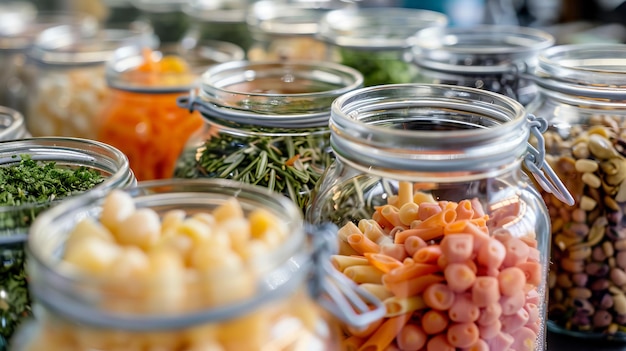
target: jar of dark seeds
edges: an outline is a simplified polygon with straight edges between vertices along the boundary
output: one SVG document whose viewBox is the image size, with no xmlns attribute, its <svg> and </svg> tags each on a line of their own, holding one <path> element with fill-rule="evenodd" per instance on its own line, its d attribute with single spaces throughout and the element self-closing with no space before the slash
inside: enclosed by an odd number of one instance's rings
<svg viewBox="0 0 626 351">
<path fill-rule="evenodd" d="M 556 46 L 541 53 L 534 73 L 539 89 L 539 98 L 528 106 L 529 111 L 548 120 L 550 129 L 544 134 L 548 159 L 575 199 L 574 206 L 565 206 L 548 194 L 543 194 L 552 222 L 551 264 L 549 278 L 549 330 L 586 338 L 593 337 L 626 341 L 626 218 L 624 212 L 626 204 L 626 87 L 623 82 L 626 71 L 626 45 L 586 45 Z"/>
<path fill-rule="evenodd" d="M 332 101 L 339 96 L 362 86 L 363 78 L 359 72 L 346 66 L 325 62 L 259 62 L 237 61 L 217 65 L 210 68 L 203 74 L 200 95 L 193 99 L 183 97 L 178 103 L 186 108 L 199 110 L 208 124 L 206 132 L 199 138 L 190 143 L 179 160 L 175 172 L 175 177 L 192 178 L 225 178 L 263 186 L 288 196 L 303 210 L 308 206 L 310 194 L 322 173 L 332 160 L 330 152 L 328 123 Z"/>
<path fill-rule="evenodd" d="M 414 61 L 419 71 L 419 81 L 427 83 L 447 84 L 478 88 L 502 94 L 515 99 L 524 105 L 528 104 L 536 95 L 536 88 L 532 81 L 524 78 L 522 74 L 535 65 L 537 56 L 540 51 L 553 45 L 554 39 L 550 34 L 537 29 L 513 26 L 487 25 L 469 28 L 429 28 L 419 31 L 412 40 Z"/>
</svg>

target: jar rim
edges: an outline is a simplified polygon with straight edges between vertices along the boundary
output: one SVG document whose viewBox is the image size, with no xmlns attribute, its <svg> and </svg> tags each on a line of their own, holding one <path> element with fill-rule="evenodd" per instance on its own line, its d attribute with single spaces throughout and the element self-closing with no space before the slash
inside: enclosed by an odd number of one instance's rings
<svg viewBox="0 0 626 351">
<path fill-rule="evenodd" d="M 18 111 L 8 107 L 0 106 L 0 141 L 11 140 L 21 138 L 25 133 L 25 121 L 23 115 Z"/>
<path fill-rule="evenodd" d="M 500 94 L 474 88 L 436 84 L 394 84 L 363 88 L 346 94 L 336 99 L 332 106 L 330 123 L 331 135 L 331 145 L 337 157 L 352 164 L 366 165 L 371 169 L 382 169 L 415 172 L 455 172 L 498 168 L 512 163 L 526 153 L 530 128 L 526 113 L 522 105 L 513 99 Z M 419 123 L 412 129 L 403 129 L 407 123 Z M 441 130 L 432 130 L 439 125 Z"/>
<path fill-rule="evenodd" d="M 321 40 L 342 47 L 357 49 L 379 50 L 390 49 L 402 49 L 411 47 L 412 36 L 419 30 L 430 27 L 445 27 L 448 23 L 448 18 L 445 14 L 428 10 L 387 7 L 385 8 L 350 8 L 334 10 L 327 13 L 321 19 L 317 36 Z"/>
<path fill-rule="evenodd" d="M 36 137 L 16 140 L 0 141 L 0 164 L 16 163 L 20 161 L 20 157 L 12 158 L 27 153 L 34 160 L 41 161 L 68 162 L 76 162 L 80 165 L 111 173 L 103 181 L 87 192 L 96 191 L 96 189 L 105 189 L 120 188 L 134 185 L 135 179 L 129 165 L 128 159 L 125 154 L 113 146 L 93 140 L 67 137 Z M 0 213 L 5 213 L 42 207 L 51 204 L 27 203 L 17 206 L 0 206 Z M 26 238 L 25 234 L 5 239 L 12 241 L 24 241 Z M 65 198 L 51 203 L 60 203 L 70 198 Z"/>
<path fill-rule="evenodd" d="M 45 307 L 55 306 L 61 314 L 66 313 L 87 323 L 98 323 L 102 321 L 90 315 L 76 315 L 72 311 L 83 310 L 113 319 L 122 318 L 129 329 L 136 328 L 143 330 L 170 328 L 173 322 L 185 326 L 207 320 L 199 317 L 215 309 L 214 314 L 227 318 L 232 317 L 225 313 L 222 305 L 201 307 L 202 311 L 193 308 L 174 312 L 144 312 L 138 313 L 102 310 L 100 306 L 94 305 L 93 297 L 86 297 L 72 304 L 63 304 L 64 299 L 46 298 L 50 289 L 55 289 L 55 295 L 75 294 L 72 288 L 95 289 L 112 284 L 129 284 L 128 279 L 112 280 L 91 276 L 58 264 L 60 251 L 66 238 L 58 238 L 66 234 L 80 218 L 97 216 L 107 191 L 95 191 L 66 201 L 40 215 L 31 226 L 27 246 L 27 251 L 34 264 L 43 271 L 33 283 L 35 296 L 39 290 L 44 296 L 40 297 Z M 233 197 L 238 199 L 246 212 L 260 207 L 268 210 L 287 224 L 289 234 L 284 242 L 264 255 L 256 256 L 248 264 L 259 269 L 258 289 L 267 289 L 270 293 L 292 280 L 301 281 L 307 274 L 298 274 L 308 268 L 294 263 L 305 263 L 300 255 L 305 244 L 304 222 L 300 210 L 287 198 L 266 188 L 224 179 L 167 179 L 141 182 L 135 187 L 124 190 L 132 196 L 138 208 L 180 209 L 186 205 L 199 210 L 213 208 Z M 207 279 L 224 278 L 228 272 L 218 272 L 207 276 L 186 276 L 185 282 L 201 283 Z M 274 280 L 276 269 L 280 270 L 280 281 Z M 281 268 L 284 263 L 290 266 L 287 270 Z M 139 321 L 141 325 L 130 325 Z M 155 282 L 145 282 L 151 286 Z"/>
<path fill-rule="evenodd" d="M 284 127 L 288 126 L 311 127 L 327 125 L 332 100 L 363 85 L 363 77 L 360 72 L 350 67 L 336 63 L 321 61 L 234 61 L 210 67 L 202 76 L 200 99 L 204 107 L 220 117 L 237 123 Z M 289 87 L 290 82 L 298 85 Z M 280 92 L 275 89 L 285 89 Z M 251 87 L 250 84 L 259 84 Z"/>
<path fill-rule="evenodd" d="M 525 65 L 534 66 L 537 56 L 541 51 L 550 47 L 554 44 L 555 40 L 551 34 L 539 29 L 526 27 L 505 25 L 482 25 L 466 28 L 428 28 L 418 31 L 411 39 L 412 48 L 415 63 L 424 67 L 442 71 L 468 74 L 485 73 L 501 73 L 516 70 L 525 70 Z"/>
</svg>

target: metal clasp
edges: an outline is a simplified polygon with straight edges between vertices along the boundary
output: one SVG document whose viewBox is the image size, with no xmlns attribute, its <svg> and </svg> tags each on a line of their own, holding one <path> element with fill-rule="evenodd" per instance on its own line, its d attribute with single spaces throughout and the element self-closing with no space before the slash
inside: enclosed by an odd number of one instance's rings
<svg viewBox="0 0 626 351">
<path fill-rule="evenodd" d="M 313 252 L 312 256 L 314 277 L 309 282 L 309 291 L 312 297 L 316 298 L 319 304 L 341 321 L 358 328 L 364 327 L 384 317 L 386 313 L 386 308 L 380 300 L 335 269 L 330 262 L 330 256 L 337 252 L 337 226 L 328 223 L 315 226 L 308 230 L 313 246 Z"/>
<path fill-rule="evenodd" d="M 552 194 L 562 202 L 570 206 L 574 205 L 574 199 L 567 189 L 547 162 L 545 162 L 545 141 L 542 134 L 548 129 L 548 123 L 545 119 L 529 114 L 528 118 L 530 122 L 530 132 L 537 140 L 537 149 L 529 144 L 527 153 L 524 159 L 524 164 L 531 173 L 535 179 L 544 190 Z"/>
</svg>

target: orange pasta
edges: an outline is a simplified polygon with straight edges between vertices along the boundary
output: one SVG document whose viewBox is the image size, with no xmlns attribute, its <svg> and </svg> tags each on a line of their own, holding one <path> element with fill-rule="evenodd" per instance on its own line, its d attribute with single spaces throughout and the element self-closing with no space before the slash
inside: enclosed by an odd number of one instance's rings
<svg viewBox="0 0 626 351">
<path fill-rule="evenodd" d="M 474 211 L 471 204 L 470 200 L 461 200 L 458 204 L 455 210 L 456 214 L 456 219 L 459 220 L 472 219 L 474 215 Z"/>
<path fill-rule="evenodd" d="M 394 225 L 387 220 L 381 213 L 383 206 L 380 206 L 375 208 L 375 212 L 373 213 L 372 218 L 373 219 L 380 225 L 383 230 L 383 231 L 388 232 L 395 227 L 394 226 Z"/>
<path fill-rule="evenodd" d="M 423 221 L 416 227 L 413 229 L 432 228 L 442 227 L 455 221 L 456 219 L 456 212 L 452 209 L 446 208 L 440 212 L 430 217 Z"/>
<path fill-rule="evenodd" d="M 361 233 L 355 233 L 349 235 L 347 239 L 349 245 L 357 252 L 362 255 L 365 253 L 379 253 L 380 249 L 379 245 L 374 242 Z"/>
<path fill-rule="evenodd" d="M 381 215 L 390 223 L 395 227 L 396 226 L 403 226 L 403 224 L 401 220 L 400 221 L 399 210 L 394 206 L 390 205 L 386 205 L 382 207 L 381 211 Z"/>
<path fill-rule="evenodd" d="M 388 244 L 384 244 L 380 246 L 380 251 L 381 253 L 394 258 L 400 261 L 402 261 L 407 257 L 407 253 L 405 249 L 405 245 L 399 244 L 395 244 L 392 243 Z"/>
<path fill-rule="evenodd" d="M 410 318 L 411 312 L 403 315 L 398 316 L 387 319 L 376 331 L 359 349 L 359 351 L 382 351 L 393 342 L 404 326 Z"/>
<path fill-rule="evenodd" d="M 397 297 L 407 297 L 416 295 L 421 293 L 430 285 L 444 281 L 444 277 L 440 275 L 434 274 L 430 274 L 421 276 L 408 280 L 401 281 L 397 282 L 391 282 L 386 279 L 387 275 L 383 275 L 383 285 L 389 290 Z"/>
<path fill-rule="evenodd" d="M 383 322 L 382 318 L 370 324 L 367 327 L 359 329 L 351 326 L 349 325 L 346 327 L 349 333 L 353 336 L 355 336 L 362 339 L 361 344 L 366 340 L 364 339 L 370 336 L 380 327 Z"/>
<path fill-rule="evenodd" d="M 388 282 L 400 282 L 405 281 L 422 276 L 429 274 L 434 273 L 441 271 L 441 269 L 436 265 L 430 264 L 414 263 L 409 264 L 405 264 L 401 267 L 394 269 L 385 275 Z"/>
<path fill-rule="evenodd" d="M 387 273 L 394 269 L 403 266 L 402 262 L 392 257 L 383 254 L 373 253 L 365 253 L 365 256 L 370 263 L 371 264 L 382 272 Z"/>
<path fill-rule="evenodd" d="M 408 237 L 415 236 L 420 238 L 425 241 L 431 240 L 443 235 L 443 231 L 444 227 L 439 225 L 438 227 L 434 227 L 416 228 L 404 230 L 396 233 L 394 240 L 395 243 L 404 243 Z"/>
<path fill-rule="evenodd" d="M 347 338 L 342 341 L 342 349 L 345 351 L 355 351 L 359 350 L 359 349 L 365 341 L 364 339 L 354 335 Z"/>
<path fill-rule="evenodd" d="M 397 342 L 400 349 L 404 351 L 419 351 L 426 344 L 427 338 L 427 334 L 419 326 L 411 324 L 406 324 L 400 332 L 397 338 Z"/>
<path fill-rule="evenodd" d="M 433 264 L 437 264 L 437 262 L 442 253 L 440 246 L 427 246 L 418 250 L 413 256 L 414 261 L 417 263 Z"/>
<path fill-rule="evenodd" d="M 368 266 L 352 266 L 345 269 L 343 274 L 352 280 L 356 283 L 368 283 L 379 284 L 382 282 L 383 272 L 372 266 L 366 265 Z"/>
</svg>

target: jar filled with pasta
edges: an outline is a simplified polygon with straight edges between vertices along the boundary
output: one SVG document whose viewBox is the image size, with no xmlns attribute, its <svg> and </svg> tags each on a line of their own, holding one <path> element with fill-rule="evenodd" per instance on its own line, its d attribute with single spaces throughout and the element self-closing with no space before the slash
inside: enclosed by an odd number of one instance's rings
<svg viewBox="0 0 626 351">
<path fill-rule="evenodd" d="M 411 60 L 411 37 L 420 29 L 431 27 L 442 27 L 447 25 L 448 19 L 444 14 L 433 11 L 390 7 L 388 8 L 351 8 L 332 11 L 324 15 L 320 22 L 317 37 L 327 44 L 328 56 L 325 58 L 358 69 L 364 76 L 364 85 L 369 86 L 383 84 L 406 83 L 415 82 L 417 70 Z"/>
<path fill-rule="evenodd" d="M 28 67 L 26 54 L 32 47 L 38 35 L 43 31 L 49 28 L 62 25 L 70 28 L 85 35 L 93 35 L 98 29 L 98 24 L 94 18 L 89 16 L 59 12 L 49 12 L 39 13 L 25 2 L 5 2 L 0 5 L 0 105 L 14 109 L 21 113 L 26 114 L 29 89 L 35 79 L 34 75 Z"/>
<path fill-rule="evenodd" d="M 38 37 L 33 47 L 28 54 L 30 71 L 36 79 L 32 80 L 28 88 L 27 127 L 33 136 L 57 136 L 95 139 L 98 134 L 98 128 L 103 105 L 109 93 L 105 77 L 105 63 L 112 57 L 115 50 L 122 46 L 150 47 L 159 44 L 149 28 L 139 27 L 132 29 L 104 29 L 93 35 L 82 35 L 70 26 L 60 26 L 45 30 Z"/>
<path fill-rule="evenodd" d="M 473 88 L 440 85 L 398 84 L 365 88 L 345 94 L 333 103 L 330 122 L 331 146 L 336 158 L 320 181 L 307 217 L 312 221 L 331 221 L 340 226 L 337 236 L 339 252 L 330 259 L 336 269 L 382 300 L 388 310 L 384 317 L 361 329 L 345 327 L 343 344 L 346 349 L 370 350 L 545 350 L 545 302 L 550 229 L 547 209 L 537 190 L 522 170 L 522 162 L 545 187 L 570 204 L 571 199 L 562 184 L 545 163 L 543 150 L 531 147 L 527 140 L 531 134 L 540 139 L 545 122 L 526 113 L 518 102 L 502 95 Z"/>
<path fill-rule="evenodd" d="M 23 115 L 15 110 L 2 106 L 0 106 L 0 141 L 12 140 L 21 139 L 30 136 L 26 129 L 24 120 Z"/>
<path fill-rule="evenodd" d="M 626 143 L 626 89 L 622 79 L 626 73 L 626 45 L 560 45 L 546 50 L 540 54 L 537 66 L 533 73 L 539 88 L 539 97 L 528 106 L 529 110 L 548 119 L 549 128 L 545 135 L 546 159 L 560 176 L 575 199 L 574 206 L 564 206 L 547 194 L 543 194 L 552 223 L 551 263 L 549 281 L 550 292 L 548 314 L 550 330 L 583 338 L 599 338 L 626 341 L 626 224 L 623 214 L 626 201 L 626 155 L 623 150 Z"/>
<path fill-rule="evenodd" d="M 413 61 L 419 69 L 419 82 L 466 86 L 482 89 L 502 94 L 514 98 L 525 106 L 537 96 L 537 89 L 533 81 L 524 75 L 535 65 L 540 51 L 553 45 L 554 41 L 553 36 L 539 29 L 511 26 L 485 25 L 468 28 L 455 27 L 449 28 L 429 28 L 418 32 L 412 40 Z"/>
<path fill-rule="evenodd" d="M 215 40 L 233 43 L 241 47 L 247 51 L 253 42 L 247 25 L 246 18 L 247 11 L 250 4 L 250 0 L 190 0 L 182 9 L 190 19 L 189 29 L 185 34 L 182 40 L 184 45 L 191 46 L 198 42 L 205 40 Z"/>
<path fill-rule="evenodd" d="M 90 140 L 71 138 L 30 138 L 26 139 L 0 142 L 0 252 L 3 264 L 0 269 L 0 349 L 9 341 L 18 325 L 33 313 L 28 287 L 29 278 L 25 270 L 25 256 L 23 248 L 29 228 L 35 218 L 42 212 L 65 201 L 70 198 L 86 192 L 132 186 L 137 182 L 129 168 L 127 158 L 118 150 L 108 145 Z"/>
<path fill-rule="evenodd" d="M 243 52 L 238 47 L 236 51 L 221 51 L 216 41 L 214 46 L 202 46 L 202 50 L 184 49 L 177 45 L 165 46 L 158 50 L 142 49 L 127 47 L 118 51 L 107 67 L 107 82 L 111 91 L 102 111 L 98 139 L 119 148 L 129 157 L 131 167 L 139 180 L 146 180 L 168 178 L 173 175 L 175 164 L 189 138 L 203 130 L 204 123 L 199 113 L 179 108 L 177 104 L 177 98 L 195 88 L 200 74 L 215 62 L 228 61 L 235 55 L 240 58 Z M 227 50 L 235 44 L 224 43 Z"/>
<path fill-rule="evenodd" d="M 332 158 L 329 148 L 328 120 L 332 101 L 341 95 L 362 86 L 362 77 L 359 72 L 349 67 L 327 62 L 256 62 L 240 61 L 214 66 L 203 75 L 200 96 L 180 99 L 183 108 L 200 111 L 209 127 L 201 138 L 190 143 L 177 164 L 175 176 L 185 178 L 225 178 L 266 187 L 289 197 L 304 211 L 309 204 L 310 194 L 324 170 L 330 165 Z"/>
<path fill-rule="evenodd" d="M 315 37 L 321 17 L 331 10 L 347 7 L 350 3 L 337 0 L 323 1 L 296 1 L 262 0 L 251 5 L 247 15 L 247 23 L 254 42 L 248 53 L 248 59 L 252 61 L 279 60 L 325 60 L 328 56 L 326 45 Z"/>
<path fill-rule="evenodd" d="M 221 179 L 183 180 L 168 179 L 141 183 L 129 192 L 115 191 L 84 196 L 55 208 L 39 217 L 31 229 L 28 246 L 30 257 L 31 291 L 43 309 L 37 320 L 24 328 L 14 340 L 17 351 L 40 350 L 136 350 L 157 349 L 166 351 L 193 350 L 253 351 L 260 350 L 339 350 L 337 319 L 360 326 L 384 314 L 384 306 L 371 294 L 336 272 L 328 262 L 333 251 L 336 226 L 305 227 L 299 209 L 287 199 L 262 188 Z"/>
</svg>

